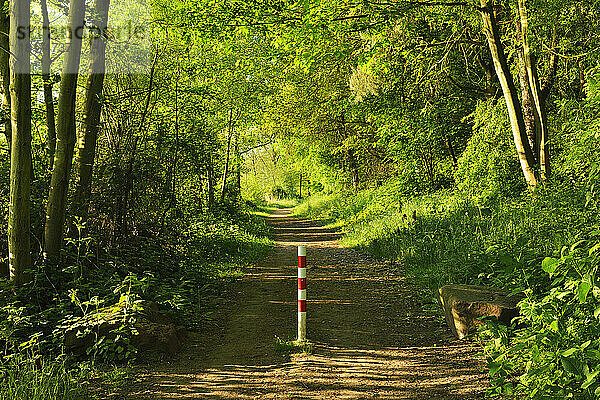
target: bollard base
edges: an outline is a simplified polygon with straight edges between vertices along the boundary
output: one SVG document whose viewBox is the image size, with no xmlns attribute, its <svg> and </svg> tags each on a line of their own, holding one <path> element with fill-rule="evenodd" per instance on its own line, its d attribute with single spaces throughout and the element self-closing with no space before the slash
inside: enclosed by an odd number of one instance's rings
<svg viewBox="0 0 600 400">
<path fill-rule="evenodd" d="M 303 312 L 298 312 L 298 331 L 297 342 L 306 342 L 306 313 L 305 311 Z"/>
</svg>

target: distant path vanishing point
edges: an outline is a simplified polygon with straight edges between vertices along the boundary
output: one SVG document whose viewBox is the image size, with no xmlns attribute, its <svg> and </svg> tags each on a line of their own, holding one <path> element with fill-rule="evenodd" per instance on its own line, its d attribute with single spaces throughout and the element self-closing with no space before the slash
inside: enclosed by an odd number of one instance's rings
<svg viewBox="0 0 600 400">
<path fill-rule="evenodd" d="M 279 210 L 267 219 L 274 231 L 277 244 L 267 258 L 248 270 L 246 276 L 234 284 L 233 297 L 216 312 L 223 323 L 216 331 L 193 339 L 188 347 L 172 362 L 139 367 L 138 381 L 132 385 L 129 393 L 118 397 L 126 399 L 417 399 L 481 399 L 487 381 L 483 361 L 476 356 L 478 349 L 467 343 L 455 342 L 440 318 L 432 311 L 433 305 L 423 305 L 406 280 L 398 274 L 397 269 L 352 250 L 338 246 L 339 234 L 314 221 L 302 220 L 289 215 L 290 210 Z M 307 245 L 308 273 L 308 337 L 314 344 L 312 353 L 287 356 L 277 351 L 274 338 L 294 339 L 296 334 L 297 286 L 296 276 L 297 258 L 296 245 Z"/>
</svg>

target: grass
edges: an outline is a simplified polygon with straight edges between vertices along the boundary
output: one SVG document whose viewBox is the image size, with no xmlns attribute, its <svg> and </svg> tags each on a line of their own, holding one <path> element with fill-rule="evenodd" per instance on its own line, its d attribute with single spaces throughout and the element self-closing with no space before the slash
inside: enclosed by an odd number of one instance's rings
<svg viewBox="0 0 600 400">
<path fill-rule="evenodd" d="M 275 211 L 279 209 L 296 207 L 300 203 L 298 199 L 268 199 L 263 202 L 259 203 L 252 203 L 252 209 L 251 213 L 256 216 L 263 217 L 263 218 L 267 217 Z"/>
<path fill-rule="evenodd" d="M 310 198 L 295 209 L 296 215 L 328 221 L 331 225 L 340 227 L 344 233 L 341 244 L 362 250 L 375 256 L 397 262 L 405 273 L 413 279 L 428 298 L 439 287 L 449 283 L 482 284 L 520 289 L 531 287 L 540 291 L 549 283 L 544 275 L 539 273 L 539 264 L 545 256 L 556 254 L 565 246 L 578 240 L 598 222 L 598 214 L 586 209 L 578 193 L 566 193 L 562 190 L 541 190 L 534 194 L 525 194 L 520 198 L 507 199 L 483 205 L 456 192 L 448 191 L 406 199 L 401 198 L 394 190 L 394 184 L 356 193 L 338 193 Z"/>
<path fill-rule="evenodd" d="M 0 382 L 0 398 L 15 400 L 82 400 L 92 398 L 86 387 L 88 375 L 85 370 L 69 370 L 63 360 L 54 361 L 18 355 L 12 358 L 2 365 L 2 378 Z"/>
<path fill-rule="evenodd" d="M 275 347 L 277 352 L 288 355 L 291 354 L 301 353 L 304 354 L 312 354 L 313 348 L 313 344 L 307 341 L 305 342 L 299 342 L 295 340 L 289 340 L 282 339 L 276 336 L 275 339 Z"/>
</svg>

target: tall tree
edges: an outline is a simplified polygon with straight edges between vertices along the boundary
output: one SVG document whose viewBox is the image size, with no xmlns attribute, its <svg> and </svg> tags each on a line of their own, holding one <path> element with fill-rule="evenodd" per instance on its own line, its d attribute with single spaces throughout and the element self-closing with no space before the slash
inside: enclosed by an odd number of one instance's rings
<svg viewBox="0 0 600 400">
<path fill-rule="evenodd" d="M 42 35 L 42 54 L 41 63 L 43 86 L 44 96 L 44 100 L 46 108 L 46 114 L 47 136 L 46 147 L 48 162 L 48 171 L 52 171 L 56 145 L 56 131 L 55 112 L 53 90 L 54 83 L 50 71 L 52 61 L 51 54 L 51 33 L 47 2 L 46 0 L 40 0 L 42 19 L 43 30 Z"/>
<path fill-rule="evenodd" d="M 74 200 L 75 213 L 85 219 L 87 215 L 97 139 L 100 126 L 100 120 L 102 108 L 102 93 L 104 84 L 106 65 L 106 31 L 110 4 L 110 0 L 96 0 L 92 16 L 93 30 L 91 40 L 89 74 L 87 79 L 82 130 L 78 151 L 77 170 L 77 183 Z"/>
<path fill-rule="evenodd" d="M 57 118 L 57 141 L 55 157 L 48 200 L 44 236 L 44 256 L 47 261 L 53 264 L 58 262 L 62 243 L 66 210 L 66 201 L 76 139 L 75 110 L 77 84 L 81 52 L 85 13 L 85 0 L 70 0 L 70 7 L 68 29 L 67 48 L 64 58 Z"/>
<path fill-rule="evenodd" d="M 31 84 L 30 65 L 31 43 L 29 34 L 30 30 L 30 0 L 12 0 L 10 4 L 10 32 L 9 39 L 10 43 L 11 107 L 12 142 L 11 149 L 9 219 L 8 224 L 9 266 L 11 279 L 17 283 L 25 283 L 29 278 L 27 271 L 31 266 L 30 243 L 30 199 L 32 166 L 31 149 Z"/>
<path fill-rule="evenodd" d="M 546 105 L 547 91 L 542 88 L 539 80 L 536 62 L 534 57 L 531 53 L 529 38 L 529 20 L 525 0 L 518 0 L 518 8 L 519 12 L 521 40 L 523 49 L 523 61 L 526 79 L 525 88 L 533 101 L 533 112 L 535 128 L 534 141 L 534 155 L 542 173 L 542 178 L 550 174 L 550 155 Z M 553 71 L 555 71 L 555 67 L 551 66 L 550 77 L 546 84 L 551 84 Z M 551 63 L 554 65 L 556 58 L 553 54 Z"/>
<path fill-rule="evenodd" d="M 10 55 L 9 42 L 10 20 L 10 15 L 6 13 L 6 5 L 10 2 L 7 0 L 0 0 L 0 78 L 1 82 L 0 89 L 2 92 L 1 112 L 3 121 L 5 137 L 9 148 L 11 147 L 11 110 L 10 101 L 11 97 L 10 90 Z"/>
<path fill-rule="evenodd" d="M 501 40 L 495 5 L 493 0 L 480 0 L 481 6 L 481 12 L 484 28 L 484 32 L 486 36 L 497 76 L 502 89 L 508 110 L 515 145 L 523 174 L 527 183 L 530 187 L 534 187 L 538 185 L 539 181 L 539 176 L 536 170 L 535 159 L 527 134 L 524 116 L 512 73 L 508 65 L 506 54 Z"/>
</svg>

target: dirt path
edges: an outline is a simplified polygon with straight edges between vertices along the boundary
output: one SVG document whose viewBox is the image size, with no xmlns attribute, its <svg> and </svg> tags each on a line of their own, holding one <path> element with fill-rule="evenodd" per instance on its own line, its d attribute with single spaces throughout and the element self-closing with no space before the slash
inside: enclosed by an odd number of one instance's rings
<svg viewBox="0 0 600 400">
<path fill-rule="evenodd" d="M 483 398 L 482 387 L 486 382 L 481 362 L 475 355 L 478 350 L 468 345 L 452 341 L 446 328 L 435 314 L 425 310 L 402 277 L 386 265 L 337 244 L 338 235 L 314 222 L 301 220 L 287 215 L 290 210 L 280 210 L 268 219 L 275 230 L 277 245 L 268 257 L 257 266 L 250 269 L 245 278 L 236 283 L 237 296 L 218 311 L 226 319 L 217 333 L 196 340 L 173 362 L 145 367 L 127 399 L 474 399 Z M 296 247 L 306 243 L 308 255 L 308 338 L 315 343 L 312 354 L 296 354 L 289 358 L 276 350 L 275 336 L 285 339 L 294 338 L 296 326 L 296 278 L 297 258 Z"/>
</svg>

